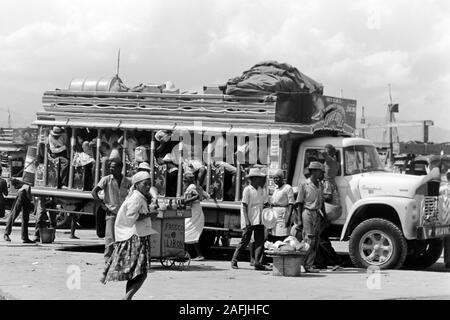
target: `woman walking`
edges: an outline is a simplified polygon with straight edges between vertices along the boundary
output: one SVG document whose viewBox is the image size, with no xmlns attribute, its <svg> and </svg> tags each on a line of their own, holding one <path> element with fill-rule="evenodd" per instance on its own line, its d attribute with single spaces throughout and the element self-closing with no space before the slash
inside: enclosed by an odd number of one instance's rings
<svg viewBox="0 0 450 320">
<path fill-rule="evenodd" d="M 201 261 L 205 259 L 200 249 L 199 242 L 200 237 L 204 227 L 205 219 L 201 206 L 200 202 L 204 194 L 203 189 L 199 186 L 195 184 L 195 178 L 194 174 L 190 172 L 186 172 L 183 176 L 183 181 L 187 188 L 184 194 L 184 204 L 191 204 L 192 217 L 185 219 L 185 245 L 193 245 L 197 255 L 193 260 L 196 261 Z"/>
<path fill-rule="evenodd" d="M 150 250 L 151 248 L 150 235 L 156 233 L 152 228 L 151 219 L 147 201 L 150 197 L 151 178 L 149 173 L 143 171 L 135 174 L 132 178 L 132 183 L 135 189 L 131 195 L 123 202 L 118 212 L 115 224 L 115 237 L 114 250 L 111 256 L 108 260 L 101 281 L 104 285 L 108 281 L 127 281 L 126 288 L 126 293 L 122 300 L 130 300 L 143 284 L 150 269 Z"/>
</svg>

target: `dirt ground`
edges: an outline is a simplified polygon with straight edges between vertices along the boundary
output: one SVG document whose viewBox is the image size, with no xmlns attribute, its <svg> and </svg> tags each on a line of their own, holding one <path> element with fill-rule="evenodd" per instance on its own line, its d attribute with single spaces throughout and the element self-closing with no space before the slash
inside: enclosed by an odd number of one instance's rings
<svg viewBox="0 0 450 320">
<path fill-rule="evenodd" d="M 136 294 L 135 299 L 218 300 L 240 299 L 244 300 L 327 299 L 450 299 L 450 271 L 443 268 L 442 258 L 432 267 L 424 271 L 396 270 L 383 271 L 379 273 L 369 273 L 365 270 L 353 268 L 346 268 L 336 271 L 327 270 L 317 274 L 303 274 L 299 277 L 277 277 L 266 271 L 254 271 L 246 261 L 239 262 L 239 270 L 230 269 L 229 253 L 218 253 L 214 259 L 198 262 L 192 261 L 188 267 L 175 266 L 168 269 L 163 268 L 158 260 L 152 261 L 152 271 L 140 291 Z M 102 240 L 97 238 L 93 230 L 77 230 L 80 240 L 70 240 L 67 231 L 58 230 L 54 244 L 21 244 L 19 228 L 15 227 L 12 236 L 12 242 L 8 243 L 0 238 L 0 299 L 40 299 L 89 300 L 120 299 L 124 293 L 125 282 L 111 282 L 105 285 L 98 282 L 103 267 Z M 345 243 L 333 243 L 338 251 L 346 251 Z M 62 249 L 79 248 L 84 245 L 84 252 L 61 250 Z M 0 227 L 0 234 L 3 235 L 4 227 Z"/>
</svg>

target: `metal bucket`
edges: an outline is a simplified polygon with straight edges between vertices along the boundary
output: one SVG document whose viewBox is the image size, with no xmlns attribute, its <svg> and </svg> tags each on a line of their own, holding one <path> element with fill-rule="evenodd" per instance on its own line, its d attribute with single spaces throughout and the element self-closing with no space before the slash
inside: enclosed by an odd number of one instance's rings
<svg viewBox="0 0 450 320">
<path fill-rule="evenodd" d="M 55 228 L 41 227 L 40 226 L 39 231 L 41 242 L 42 243 L 51 243 L 54 241 L 55 237 Z"/>
</svg>

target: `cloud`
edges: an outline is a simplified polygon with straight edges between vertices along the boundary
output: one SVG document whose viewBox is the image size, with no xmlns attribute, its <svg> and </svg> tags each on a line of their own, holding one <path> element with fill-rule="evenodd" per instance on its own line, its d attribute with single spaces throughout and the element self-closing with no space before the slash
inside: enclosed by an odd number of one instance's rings
<svg viewBox="0 0 450 320">
<path fill-rule="evenodd" d="M 18 109 L 32 108 L 32 112 L 25 112 L 32 121 L 34 111 L 38 110 L 43 91 L 58 87 L 65 88 L 71 79 L 77 77 L 100 77 L 112 75 L 116 72 L 117 49 L 121 49 L 121 78 L 130 86 L 145 82 L 162 82 L 171 80 L 182 89 L 200 90 L 203 84 L 222 83 L 246 70 L 259 61 L 271 59 L 289 63 L 325 85 L 325 94 L 338 95 L 342 88 L 346 97 L 358 99 L 358 106 L 365 105 L 367 114 L 384 114 L 387 98 L 387 84 L 391 82 L 394 96 L 402 107 L 399 117 L 406 119 L 420 118 L 424 103 L 431 114 L 440 115 L 435 124 L 444 125 L 450 121 L 450 116 L 441 108 L 449 102 L 445 93 L 448 89 L 450 42 L 450 2 L 443 0 L 363 0 L 273 1 L 269 0 L 225 1 L 204 0 L 188 1 L 184 0 L 120 1 L 103 0 L 89 1 L 49 0 L 33 1 L 20 0 L 5 3 L 0 14 L 0 90 L 8 95 L 8 88 L 19 88 L 30 95 L 10 96 L 6 99 L 16 104 Z"/>
</svg>

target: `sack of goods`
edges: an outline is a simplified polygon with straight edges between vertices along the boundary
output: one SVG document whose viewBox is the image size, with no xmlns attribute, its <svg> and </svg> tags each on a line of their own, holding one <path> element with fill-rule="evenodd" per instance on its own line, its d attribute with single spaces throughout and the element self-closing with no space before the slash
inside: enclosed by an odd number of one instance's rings
<svg viewBox="0 0 450 320">
<path fill-rule="evenodd" d="M 277 252 L 278 251 L 303 251 L 305 252 L 309 250 L 309 244 L 304 241 L 300 242 L 296 238 L 292 236 L 288 236 L 282 241 L 277 241 L 274 243 L 267 241 L 265 243 L 265 249 L 271 251 Z"/>
</svg>

